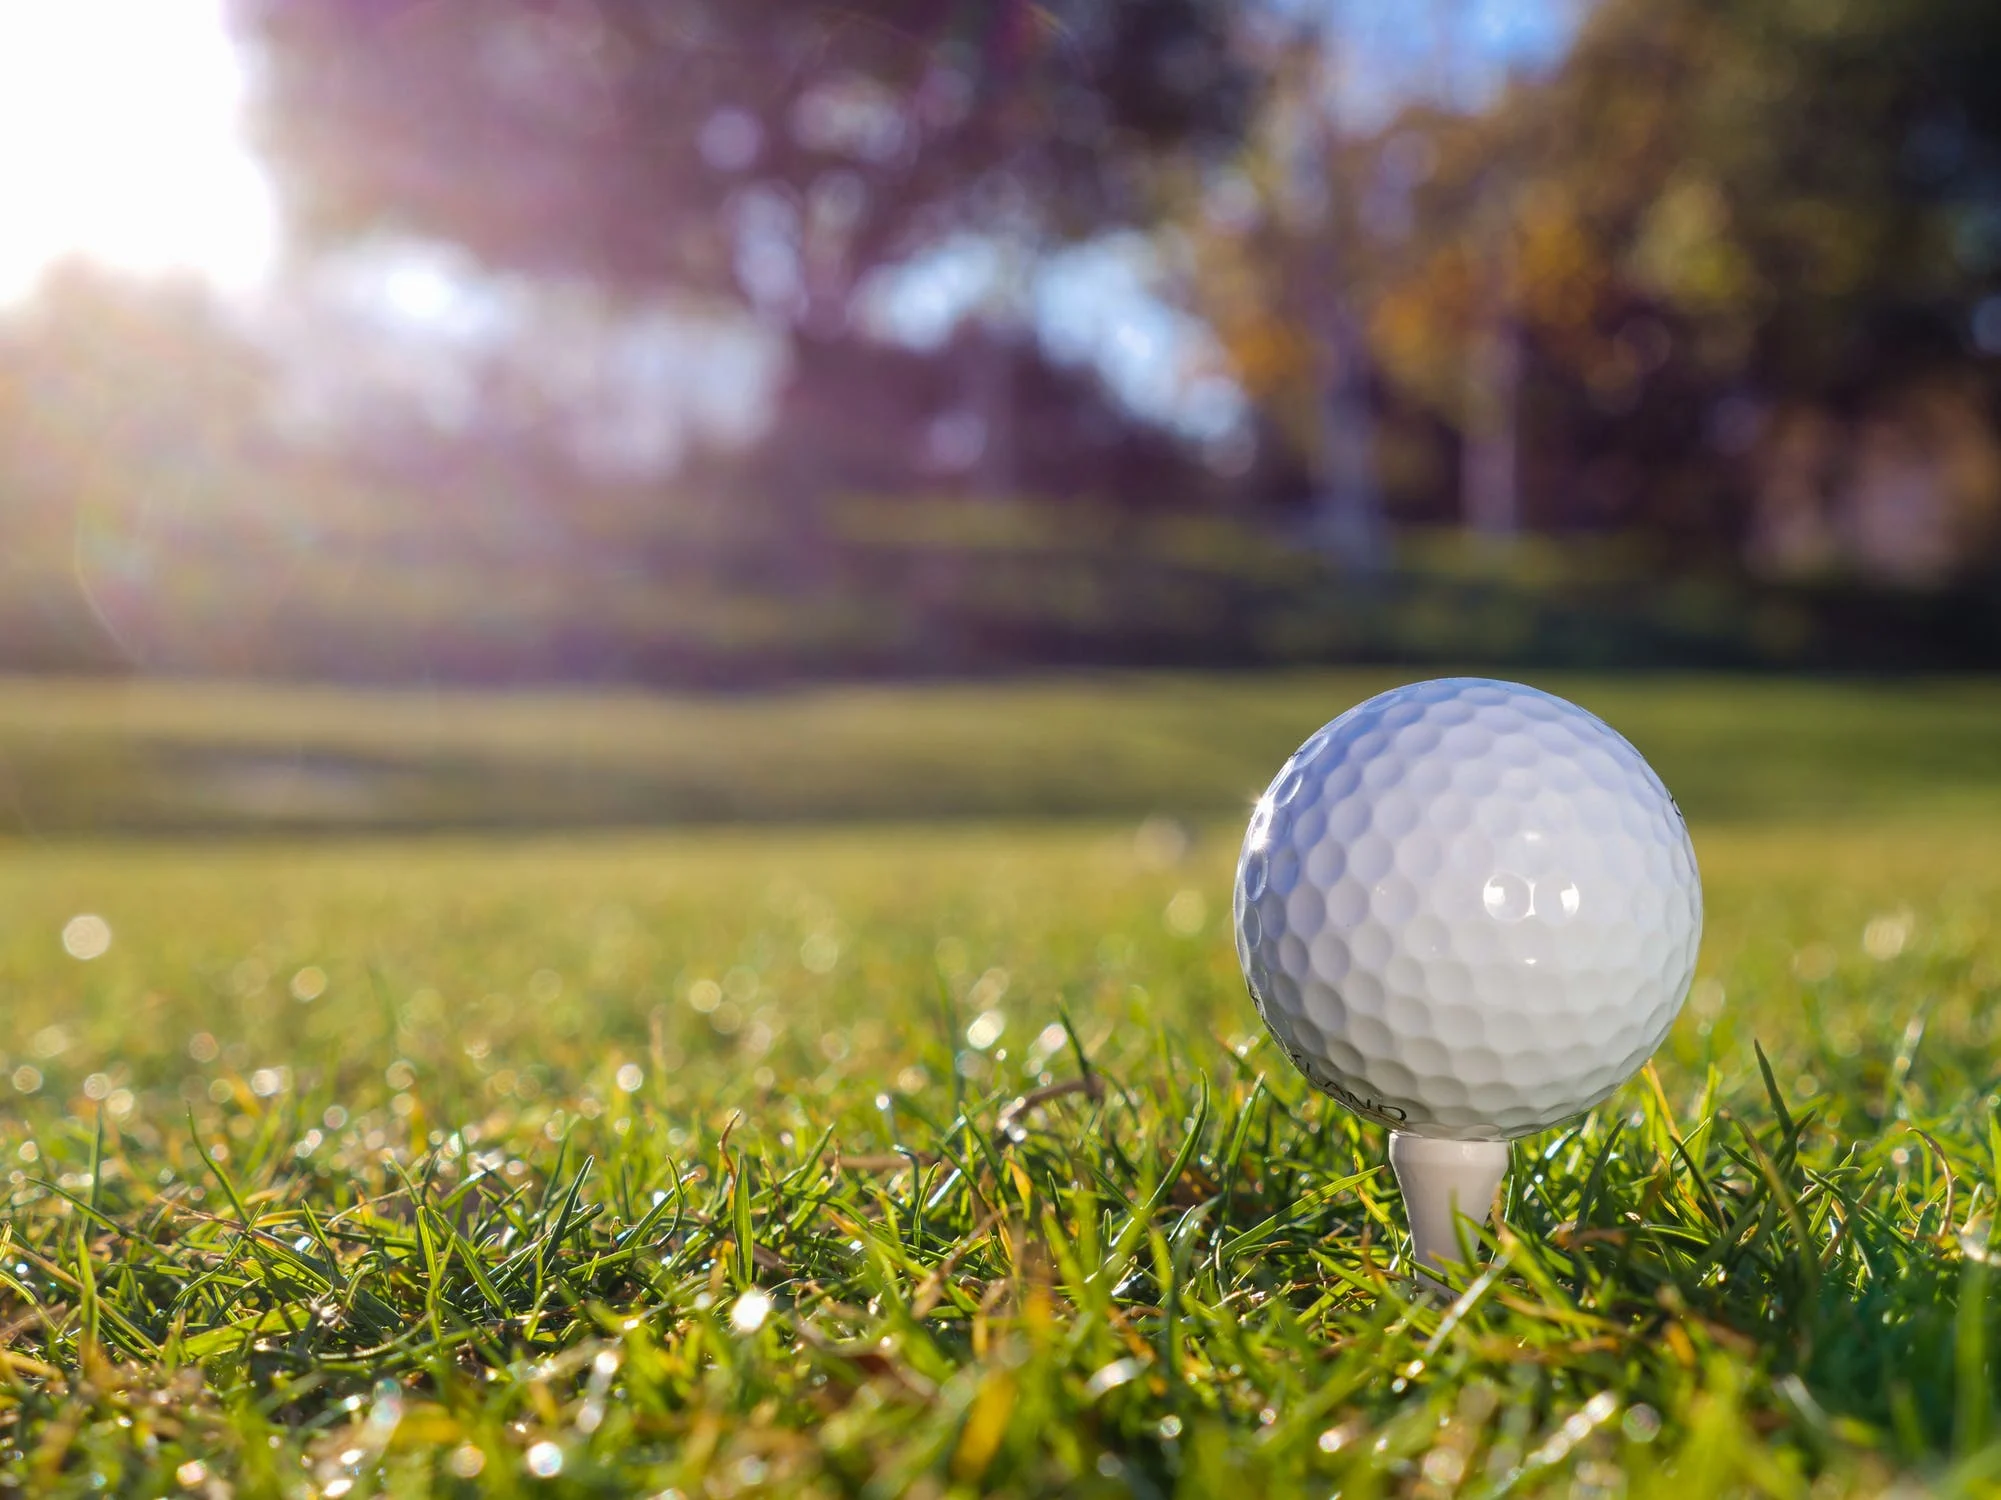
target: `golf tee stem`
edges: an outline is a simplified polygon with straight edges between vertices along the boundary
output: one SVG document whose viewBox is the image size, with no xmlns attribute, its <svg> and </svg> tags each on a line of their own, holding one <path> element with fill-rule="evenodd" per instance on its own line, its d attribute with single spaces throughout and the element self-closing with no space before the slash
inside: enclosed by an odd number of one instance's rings
<svg viewBox="0 0 2001 1500">
<path fill-rule="evenodd" d="M 1488 1222 L 1495 1194 L 1509 1166 L 1509 1147 L 1506 1141 L 1460 1141 L 1436 1139 L 1395 1131 L 1390 1135 L 1389 1156 L 1405 1202 L 1413 1243 L 1413 1258 L 1420 1278 L 1435 1286 L 1438 1281 L 1427 1273 L 1450 1263 L 1461 1263 L 1463 1253 L 1456 1219 L 1462 1215 L 1476 1225 Z"/>
</svg>

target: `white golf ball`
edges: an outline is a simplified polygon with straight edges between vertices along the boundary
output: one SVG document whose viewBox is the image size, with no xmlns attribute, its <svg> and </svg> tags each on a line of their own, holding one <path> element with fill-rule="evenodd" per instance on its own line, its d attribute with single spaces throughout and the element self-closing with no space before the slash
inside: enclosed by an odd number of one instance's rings
<svg viewBox="0 0 2001 1500">
<path fill-rule="evenodd" d="M 1703 918 L 1695 856 L 1679 808 L 1638 751 L 1601 720 L 1561 698 L 1518 684 L 1471 678 L 1422 682 L 1378 695 L 1323 726 L 1291 757 L 1256 806 L 1241 853 L 1233 899 L 1239 956 L 1250 990 L 1269 1029 L 1309 1080 L 1356 1111 L 1411 1134 L 1467 1141 L 1504 1139 L 1540 1130 L 1599 1103 L 1645 1063 L 1674 1021 L 1691 981 Z"/>
</svg>

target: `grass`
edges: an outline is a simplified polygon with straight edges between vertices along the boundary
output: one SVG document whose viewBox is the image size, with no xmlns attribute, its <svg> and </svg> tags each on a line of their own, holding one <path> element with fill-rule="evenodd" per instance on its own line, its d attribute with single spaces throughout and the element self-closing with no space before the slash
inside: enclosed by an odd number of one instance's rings
<svg viewBox="0 0 2001 1500">
<path fill-rule="evenodd" d="M 1763 746 L 1742 687 L 1686 685 L 1656 735 L 1709 801 L 1695 822 L 1710 915 L 1697 991 L 1654 1069 L 1580 1124 L 1521 1143 L 1485 1269 L 1449 1304 L 1412 1297 L 1381 1134 L 1309 1092 L 1264 1038 L 1238 980 L 1225 917 L 1235 822 L 977 822 L 550 836 L 18 843 L 0 855 L 0 988 L 13 1024 L 0 1044 L 0 1152 L 12 1192 L 0 1235 L 0 1477 L 31 1494 L 1024 1495 L 1976 1494 L 2001 1486 L 1989 1242 L 1996 1192 L 2001 819 L 1968 759 L 1987 700 L 1975 687 L 1912 690 L 1948 729 L 1886 761 L 1864 753 L 1897 700 L 1788 687 Z M 1817 746 L 1766 819 L 1730 797 L 1802 745 Z M 1724 742 L 1746 759 L 1704 771 L 1700 747 Z M 1848 815 L 1803 817 L 1811 792 Z M 1813 701 L 1840 730 L 1810 734 Z"/>
<path fill-rule="evenodd" d="M 1410 674 L 1326 671 L 1232 676 L 1185 674 L 1089 675 L 974 685 L 836 688 L 744 697 L 387 691 L 159 682 L 0 680 L 0 830 L 32 837 L 125 831 L 279 833 L 335 829 L 556 828 L 941 818 L 1239 817 L 1279 763 L 1325 718 Z M 1598 677 L 1536 672 L 1529 679 L 1595 709 L 1642 747 L 1695 818 L 1719 821 L 1869 817 L 1917 809 L 2001 815 L 1994 746 L 2001 743 L 2001 681 L 1953 678 L 1867 684 L 1762 678 Z"/>
</svg>

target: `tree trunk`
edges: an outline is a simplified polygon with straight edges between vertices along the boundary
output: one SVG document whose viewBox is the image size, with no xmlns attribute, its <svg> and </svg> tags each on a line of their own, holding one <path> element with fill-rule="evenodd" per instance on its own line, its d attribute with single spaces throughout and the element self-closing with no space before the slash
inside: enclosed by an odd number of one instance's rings
<svg viewBox="0 0 2001 1500">
<path fill-rule="evenodd" d="M 1376 466 L 1374 418 L 1367 382 L 1367 352 L 1347 308 L 1337 301 L 1324 321 L 1321 430 L 1314 468 L 1316 489 L 1312 526 L 1315 543 L 1348 570 L 1377 572 L 1387 563 L 1388 539 Z"/>
<path fill-rule="evenodd" d="M 1498 307 L 1477 333 L 1468 366 L 1467 414 L 1462 435 L 1461 483 L 1465 525 L 1476 534 L 1499 538 L 1516 536 L 1520 527 L 1518 464 L 1518 398 L 1521 358 L 1519 328 L 1505 309 Z"/>
<path fill-rule="evenodd" d="M 1015 370 L 1019 333 L 997 321 L 987 331 L 984 347 L 976 353 L 975 395 L 974 406 L 983 426 L 983 444 L 973 477 L 976 491 L 987 499 L 1016 500 L 1015 429 Z"/>
<path fill-rule="evenodd" d="M 1483 187 L 1476 220 L 1483 243 L 1481 256 L 1485 305 L 1468 348 L 1461 459 L 1462 522 L 1476 535 L 1506 540 L 1520 531 L 1518 413 L 1522 358 L 1521 328 L 1516 312 L 1516 268 L 1513 255 L 1512 196 L 1508 178 L 1496 167 Z"/>
</svg>

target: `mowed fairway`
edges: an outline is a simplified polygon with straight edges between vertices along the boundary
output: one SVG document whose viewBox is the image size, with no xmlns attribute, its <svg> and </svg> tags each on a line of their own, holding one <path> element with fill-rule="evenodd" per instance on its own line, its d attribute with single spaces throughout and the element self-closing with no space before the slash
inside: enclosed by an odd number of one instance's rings
<svg viewBox="0 0 2001 1500">
<path fill-rule="evenodd" d="M 1238 977 L 1227 921 L 1236 820 L 941 821 L 612 833 L 18 842 L 0 847 L 0 1147 L 11 1184 L 0 1273 L 0 1472 L 32 1494 L 1172 1495 L 1837 1494 L 2001 1487 L 1990 1260 L 2001 1071 L 2001 749 L 1992 687 L 1937 689 L 1904 758 L 1863 753 L 1895 736 L 1907 690 L 1780 686 L 1772 735 L 1761 742 L 1755 684 L 1680 683 L 1634 736 L 1691 804 L 1709 909 L 1699 982 L 1658 1067 L 1578 1126 L 1520 1143 L 1489 1271 L 1454 1304 L 1415 1299 L 1400 1272 L 1401 1216 L 1378 1131 L 1309 1093 L 1263 1034 Z M 1359 679 L 1268 686 L 1256 733 L 1279 738 L 1346 705 Z M 1042 720 L 1044 752 L 1087 788 L 1079 744 L 1123 743 L 1115 694 L 1104 713 Z M 1203 809 L 1227 756 L 1163 778 L 1158 805 Z M 1587 706 L 1641 703 L 1639 688 L 1568 682 Z M 61 764 L 62 723 L 37 727 L 45 768 Z"/>
</svg>

